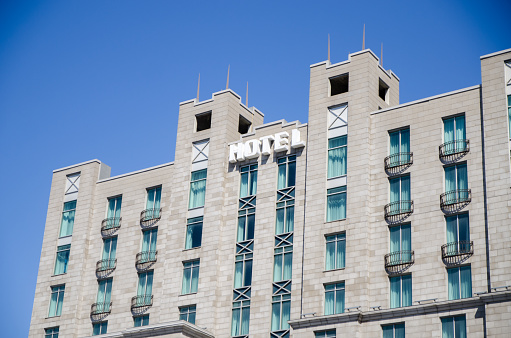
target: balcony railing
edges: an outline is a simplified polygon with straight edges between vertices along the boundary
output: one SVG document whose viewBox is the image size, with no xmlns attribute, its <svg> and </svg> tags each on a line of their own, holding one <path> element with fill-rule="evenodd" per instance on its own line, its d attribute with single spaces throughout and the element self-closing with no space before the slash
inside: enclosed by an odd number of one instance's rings
<svg viewBox="0 0 511 338">
<path fill-rule="evenodd" d="M 473 255 L 474 251 L 473 246 L 473 241 L 456 241 L 458 242 L 453 242 L 442 245 L 441 248 L 442 259 L 446 265 L 454 265 L 459 264 L 467 260 L 469 257 Z"/>
<path fill-rule="evenodd" d="M 161 208 L 159 209 L 148 209 L 144 210 L 141 212 L 140 221 L 141 227 L 146 228 L 150 227 L 155 226 L 157 222 L 161 219 L 161 213 L 162 209 Z"/>
<path fill-rule="evenodd" d="M 455 141 L 450 141 L 443 144 L 439 146 L 439 156 L 440 160 L 456 160 L 457 158 L 462 156 L 469 152 L 470 145 L 469 140 L 453 140 Z"/>
<path fill-rule="evenodd" d="M 138 253 L 136 256 L 136 263 L 135 263 L 137 270 L 142 271 L 147 269 L 154 264 L 157 260 L 157 251 L 145 251 Z"/>
<path fill-rule="evenodd" d="M 122 217 L 111 217 L 103 220 L 101 226 L 101 233 L 103 237 L 107 237 L 111 236 L 121 227 L 121 223 Z"/>
<path fill-rule="evenodd" d="M 459 190 L 454 190 L 446 192 L 440 195 L 440 206 L 443 211 L 450 212 L 454 212 L 460 210 L 471 202 L 471 189 L 457 189 Z"/>
<path fill-rule="evenodd" d="M 135 309 L 147 308 L 153 305 L 153 296 L 151 295 L 140 295 L 138 296 L 132 297 L 131 303 L 131 307 L 132 311 L 137 310 Z"/>
<path fill-rule="evenodd" d="M 96 265 L 96 274 L 99 279 L 107 277 L 110 273 L 114 271 L 116 267 L 116 263 L 117 259 L 104 259 L 99 261 L 98 261 Z"/>
<path fill-rule="evenodd" d="M 112 305 L 112 302 L 99 302 L 101 303 L 96 303 L 92 304 L 91 309 L 90 317 L 93 322 L 100 321 L 102 320 L 110 314 Z"/>
<path fill-rule="evenodd" d="M 397 223 L 402 221 L 412 214 L 414 210 L 414 206 L 413 201 L 395 201 L 397 202 L 392 202 L 384 206 L 384 215 L 387 222 L 392 223 Z"/>
<path fill-rule="evenodd" d="M 414 264 L 414 251 L 397 251 L 385 255 L 385 270 L 390 274 L 396 273 L 400 273 L 404 271 Z"/>
<path fill-rule="evenodd" d="M 401 153 L 397 153 L 387 156 L 384 160 L 385 171 L 399 171 L 399 167 L 403 167 L 404 166 L 408 167 L 413 164 L 413 153 L 409 152 L 405 152 Z"/>
</svg>

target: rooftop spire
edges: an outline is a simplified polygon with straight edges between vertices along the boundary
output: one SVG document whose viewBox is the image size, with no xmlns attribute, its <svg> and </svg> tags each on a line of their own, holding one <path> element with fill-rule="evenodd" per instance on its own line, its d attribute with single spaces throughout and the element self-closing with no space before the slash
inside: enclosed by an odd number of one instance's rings
<svg viewBox="0 0 511 338">
<path fill-rule="evenodd" d="M 227 77 L 226 89 L 229 89 L 229 75 L 230 69 L 230 65 L 229 63 Z"/>
<path fill-rule="evenodd" d="M 381 49 L 380 60 L 380 64 L 383 68 L 383 43 L 381 43 Z"/>
<path fill-rule="evenodd" d="M 200 101 L 199 98 L 200 82 L 200 74 L 199 72 L 198 83 L 197 92 L 197 96 L 196 98 L 198 102 Z"/>
<path fill-rule="evenodd" d="M 247 81 L 246 96 L 246 105 L 248 108 L 248 81 Z"/>
<path fill-rule="evenodd" d="M 328 60 L 330 63 L 331 58 L 330 60 L 330 36 L 328 33 Z"/>
<path fill-rule="evenodd" d="M 362 46 L 362 50 L 365 50 L 365 24 L 364 22 L 363 31 L 363 37 Z"/>
</svg>

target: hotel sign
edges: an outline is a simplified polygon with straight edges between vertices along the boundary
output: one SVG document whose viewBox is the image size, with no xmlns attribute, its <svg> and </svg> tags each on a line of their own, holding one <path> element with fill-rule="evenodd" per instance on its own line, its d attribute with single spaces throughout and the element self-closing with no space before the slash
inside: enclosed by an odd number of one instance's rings
<svg viewBox="0 0 511 338">
<path fill-rule="evenodd" d="M 305 142 L 300 140 L 300 131 L 297 129 L 293 129 L 290 136 L 288 132 L 281 132 L 274 135 L 264 136 L 258 139 L 255 139 L 244 142 L 240 142 L 236 144 L 231 144 L 229 147 L 229 162 L 234 163 L 248 159 L 253 159 L 258 158 L 261 154 L 267 156 L 271 154 L 272 146 L 275 153 L 285 152 L 289 151 L 289 147 L 293 149 L 298 148 L 305 147 Z"/>
</svg>

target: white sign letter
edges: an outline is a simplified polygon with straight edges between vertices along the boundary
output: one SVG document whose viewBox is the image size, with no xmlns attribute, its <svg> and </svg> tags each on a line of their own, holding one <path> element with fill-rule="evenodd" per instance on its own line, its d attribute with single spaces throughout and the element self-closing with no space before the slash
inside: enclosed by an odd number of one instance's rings
<svg viewBox="0 0 511 338">
<path fill-rule="evenodd" d="M 305 146 L 305 142 L 300 140 L 300 131 L 297 129 L 293 129 L 292 132 L 291 144 L 291 148 L 298 148 L 303 147 Z"/>
<path fill-rule="evenodd" d="M 262 143 L 262 154 L 267 156 L 271 154 L 270 152 L 271 148 L 271 141 L 274 141 L 274 137 L 272 136 L 263 136 L 265 137 L 261 137 L 260 140 Z"/>
<path fill-rule="evenodd" d="M 275 138 L 274 151 L 277 152 L 281 152 L 288 151 L 289 149 L 288 145 L 289 143 L 288 139 L 290 135 L 286 132 L 275 133 Z"/>
<path fill-rule="evenodd" d="M 260 141 L 256 139 L 248 141 L 247 141 L 244 146 L 244 155 L 246 159 L 251 159 L 258 158 L 260 154 Z"/>
<path fill-rule="evenodd" d="M 229 162 L 231 163 L 235 163 L 238 161 L 242 161 L 245 159 L 244 154 L 244 144 L 240 142 L 236 145 L 233 145 L 235 144 L 229 146 Z"/>
</svg>

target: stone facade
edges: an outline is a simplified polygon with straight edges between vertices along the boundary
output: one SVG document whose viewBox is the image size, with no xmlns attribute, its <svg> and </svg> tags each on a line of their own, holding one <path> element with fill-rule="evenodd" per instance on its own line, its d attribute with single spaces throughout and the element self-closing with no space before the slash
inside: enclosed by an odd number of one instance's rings
<svg viewBox="0 0 511 338">
<path fill-rule="evenodd" d="M 337 337 L 382 337 L 382 325 L 403 324 L 408 337 L 442 337 L 442 318 L 463 316 L 468 337 L 508 337 L 511 333 L 511 264 L 510 223 L 511 194 L 510 141 L 507 95 L 511 95 L 511 72 L 505 62 L 511 60 L 511 49 L 481 57 L 482 84 L 409 103 L 399 104 L 399 78 L 392 72 L 382 68 L 376 55 L 366 49 L 335 65 L 325 61 L 311 66 L 308 123 L 279 121 L 263 124 L 263 113 L 242 104 L 239 96 L 230 89 L 212 94 L 212 99 L 201 102 L 191 100 L 180 103 L 175 162 L 110 178 L 110 168 L 96 159 L 54 171 L 29 336 L 44 336 L 45 329 L 58 327 L 60 337 L 85 337 L 93 334 L 93 324 L 107 322 L 105 337 L 233 337 L 233 300 L 250 300 L 249 332 L 244 328 L 236 337 L 308 337 L 325 330 L 335 330 Z M 258 164 L 254 239 L 241 240 L 237 237 L 239 212 L 247 200 L 240 199 L 240 169 L 251 164 Z M 446 217 L 468 214 L 471 250 L 454 263 L 442 255 L 441 246 L 447 243 Z M 413 260 L 397 267 L 385 264 L 385 255 L 391 253 L 390 228 L 410 224 Z M 470 197 L 454 203 L 445 204 L 445 168 L 465 164 Z M 444 140 L 444 119 L 464 115 L 467 142 L 460 153 L 439 153 Z M 389 132 L 409 129 L 409 156 L 403 165 L 384 167 L 385 159 L 389 154 Z M 328 139 L 347 136 L 346 173 L 328 179 Z M 470 267 L 471 292 L 460 299 L 449 300 L 448 268 Z M 403 176 L 409 178 L 410 209 L 389 212 L 390 181 Z M 411 275 L 412 284 L 411 306 L 391 307 L 390 277 Z M 345 235 L 345 265 L 339 268 L 326 268 L 326 235 Z M 325 285 L 341 282 L 345 289 L 342 313 L 325 315 Z M 274 278 L 275 252 L 286 241 L 292 244 L 291 278 Z M 204 207 L 189 208 L 192 172 L 207 168 Z M 235 258 L 242 251 L 252 254 L 252 276 L 250 284 L 235 289 Z M 276 209 L 283 197 L 294 201 L 294 226 L 281 233 L 276 232 Z M 143 230 L 157 229 L 156 254 L 149 264 L 136 265 L 136 257 L 143 249 Z M 334 189 L 346 189 L 345 217 L 329 221 L 327 196 Z M 151 304 L 132 306 L 142 272 L 153 271 Z M 197 292 L 182 294 L 184 262 L 200 260 Z M 272 300 L 290 292 L 289 323 L 275 328 Z M 104 256 L 104 238 L 116 237 L 115 267 L 100 276 L 97 272 L 98 263 Z M 119 226 L 107 235 L 101 229 L 107 219 L 109 198 L 122 196 Z M 296 182 L 279 190 L 279 158 L 296 159 Z M 91 313 L 91 305 L 97 302 L 98 282 L 111 278 L 110 308 L 102 313 Z M 161 187 L 160 214 L 148 223 L 140 215 L 147 207 L 148 189 Z M 186 250 L 188 219 L 203 217 L 201 245 Z M 248 156 L 247 141 L 264 139 L 273 136 L 273 149 L 266 154 Z M 72 234 L 62 235 L 63 204 L 76 199 Z M 58 247 L 71 245 L 66 273 L 54 274 Z M 53 286 L 66 285 L 60 314 L 50 313 Z M 180 319 L 180 307 L 195 306 L 196 316 L 194 324 Z M 288 151 L 276 152 L 277 135 L 288 134 Z M 245 144 L 245 158 L 229 161 L 230 150 Z M 134 327 L 134 316 L 149 315 L 148 326 Z M 210 114 L 210 127 L 198 128 L 202 114 Z M 295 132 L 306 146 L 293 146 Z"/>
</svg>

